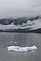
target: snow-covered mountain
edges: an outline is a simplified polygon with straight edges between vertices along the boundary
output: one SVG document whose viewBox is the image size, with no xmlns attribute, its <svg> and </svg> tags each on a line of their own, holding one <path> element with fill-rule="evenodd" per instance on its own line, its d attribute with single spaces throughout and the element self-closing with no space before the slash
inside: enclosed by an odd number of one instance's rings
<svg viewBox="0 0 41 61">
<path fill-rule="evenodd" d="M 5 19 L 0 19 L 0 29 L 1 31 L 19 31 L 19 32 L 29 32 L 29 31 L 36 31 L 36 32 L 41 30 L 41 17 L 38 16 L 37 17 L 30 17 L 30 18 L 27 18 L 27 17 L 26 18 L 17 18 L 17 19 L 12 19 L 12 18 L 7 19 L 6 17 Z M 36 31 L 36 30 L 38 30 Z"/>
</svg>

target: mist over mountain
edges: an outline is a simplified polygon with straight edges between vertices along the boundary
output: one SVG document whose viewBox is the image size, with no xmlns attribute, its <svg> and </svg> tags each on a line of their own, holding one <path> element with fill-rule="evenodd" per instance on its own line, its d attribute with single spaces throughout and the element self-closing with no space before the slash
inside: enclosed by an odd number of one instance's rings
<svg viewBox="0 0 41 61">
<path fill-rule="evenodd" d="M 29 31 L 33 32 L 41 32 L 40 29 L 41 31 L 41 16 L 36 16 L 34 17 L 27 17 L 15 18 L 6 18 L 0 19 L 0 31 L 6 31 L 19 32 L 31 32 Z M 36 30 L 37 30 L 38 31 L 36 31 Z"/>
<path fill-rule="evenodd" d="M 40 18 L 41 20 L 41 17 L 39 16 L 35 16 L 37 17 L 29 17 L 31 18 L 27 17 L 17 18 L 13 19 L 15 18 L 6 18 L 0 19 L 0 24 L 5 25 L 9 25 L 13 23 L 16 25 L 19 25 L 17 24 L 22 25 L 24 22 L 26 25 L 27 21 L 30 21 L 28 20 L 32 21 L 36 20 Z"/>
</svg>

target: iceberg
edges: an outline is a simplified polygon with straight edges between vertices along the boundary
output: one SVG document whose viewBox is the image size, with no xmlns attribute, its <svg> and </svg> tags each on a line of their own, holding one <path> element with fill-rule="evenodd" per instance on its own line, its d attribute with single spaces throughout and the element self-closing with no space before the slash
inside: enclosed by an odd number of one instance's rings
<svg viewBox="0 0 41 61">
<path fill-rule="evenodd" d="M 23 47 L 15 46 L 10 46 L 6 48 L 10 51 L 12 51 L 23 52 L 34 50 L 38 49 L 37 48 L 36 46 L 27 47 Z"/>
</svg>

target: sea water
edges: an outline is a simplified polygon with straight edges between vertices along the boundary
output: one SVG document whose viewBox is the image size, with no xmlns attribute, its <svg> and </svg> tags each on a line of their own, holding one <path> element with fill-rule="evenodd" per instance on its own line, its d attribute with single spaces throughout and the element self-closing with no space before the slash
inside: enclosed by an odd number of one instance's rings
<svg viewBox="0 0 41 61">
<path fill-rule="evenodd" d="M 12 33 L 0 32 L 0 61 L 41 61 L 41 34 L 37 33 Z M 27 52 L 18 52 L 8 51 L 7 48 L 9 46 L 16 46 L 25 47 L 29 46 L 27 47 L 33 46 L 35 46 L 33 45 L 37 46 L 38 49 L 36 50 L 31 51 Z"/>
</svg>

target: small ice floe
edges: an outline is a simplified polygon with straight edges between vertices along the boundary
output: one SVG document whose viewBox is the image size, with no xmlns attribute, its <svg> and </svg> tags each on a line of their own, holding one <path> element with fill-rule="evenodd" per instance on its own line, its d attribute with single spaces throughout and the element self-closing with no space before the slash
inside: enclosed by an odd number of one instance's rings
<svg viewBox="0 0 41 61">
<path fill-rule="evenodd" d="M 16 44 L 18 42 L 13 42 Z"/>
<path fill-rule="evenodd" d="M 9 43 L 12 43 L 12 41 L 9 41 Z"/>
<path fill-rule="evenodd" d="M 28 47 L 24 47 L 14 46 L 10 46 L 6 48 L 11 51 L 23 52 L 27 51 L 36 50 L 38 48 L 35 46 Z"/>
</svg>

